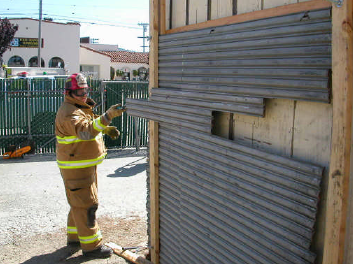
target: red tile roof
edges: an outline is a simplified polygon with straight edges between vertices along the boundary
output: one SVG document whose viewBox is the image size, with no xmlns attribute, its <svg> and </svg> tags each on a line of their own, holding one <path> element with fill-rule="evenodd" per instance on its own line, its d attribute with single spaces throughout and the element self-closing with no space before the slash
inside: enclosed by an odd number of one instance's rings
<svg viewBox="0 0 353 264">
<path fill-rule="evenodd" d="M 148 64 L 149 60 L 149 53 L 143 52 L 122 51 L 121 51 L 100 51 L 110 56 L 111 58 L 111 62 L 115 62 L 134 63 L 144 63 Z"/>
</svg>

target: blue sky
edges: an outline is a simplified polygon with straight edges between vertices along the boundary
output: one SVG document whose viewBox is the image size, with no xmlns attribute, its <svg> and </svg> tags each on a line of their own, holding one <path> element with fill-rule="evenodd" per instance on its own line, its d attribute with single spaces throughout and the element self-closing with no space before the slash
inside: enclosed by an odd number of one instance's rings
<svg viewBox="0 0 353 264">
<path fill-rule="evenodd" d="M 99 39 L 99 44 L 118 44 L 120 48 L 137 51 L 142 51 L 143 40 L 137 37 L 143 36 L 143 27 L 138 25 L 138 23 L 149 23 L 149 0 L 105 0 L 101 1 L 85 0 L 42 0 L 42 8 L 43 18 L 48 17 L 57 22 L 79 22 L 81 25 L 81 37 L 89 37 Z M 39 0 L 1 0 L 0 11 L 0 18 L 11 18 L 27 17 L 39 19 Z M 149 42 L 146 42 L 147 47 Z"/>
</svg>

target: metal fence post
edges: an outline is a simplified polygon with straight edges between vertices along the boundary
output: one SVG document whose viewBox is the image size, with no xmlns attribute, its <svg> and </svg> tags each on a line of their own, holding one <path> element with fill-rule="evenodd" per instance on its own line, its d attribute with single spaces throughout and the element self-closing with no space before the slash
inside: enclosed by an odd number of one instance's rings
<svg viewBox="0 0 353 264">
<path fill-rule="evenodd" d="M 30 101 L 31 95 L 31 80 L 29 79 L 27 79 L 27 114 L 28 130 L 28 137 L 31 141 L 32 138 L 31 129 L 31 105 Z"/>
<path fill-rule="evenodd" d="M 139 151 L 140 147 L 140 140 L 139 129 L 138 124 L 137 117 L 133 117 L 134 129 L 135 139 L 136 151 Z"/>
</svg>

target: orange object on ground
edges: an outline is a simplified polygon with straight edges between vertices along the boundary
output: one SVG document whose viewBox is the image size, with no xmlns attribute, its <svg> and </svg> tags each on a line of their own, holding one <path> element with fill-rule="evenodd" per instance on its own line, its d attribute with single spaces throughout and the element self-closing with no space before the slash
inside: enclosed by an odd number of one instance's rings
<svg viewBox="0 0 353 264">
<path fill-rule="evenodd" d="M 18 158 L 20 157 L 23 158 L 23 155 L 31 151 L 31 146 L 25 146 L 18 149 L 14 149 L 4 153 L 3 155 L 3 159 Z"/>
</svg>

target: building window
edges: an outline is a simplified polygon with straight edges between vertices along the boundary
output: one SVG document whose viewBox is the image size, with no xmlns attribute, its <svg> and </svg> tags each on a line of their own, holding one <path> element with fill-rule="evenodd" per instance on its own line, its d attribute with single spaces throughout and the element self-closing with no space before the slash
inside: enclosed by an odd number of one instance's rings
<svg viewBox="0 0 353 264">
<path fill-rule="evenodd" d="M 29 67 L 38 67 L 38 60 L 37 56 L 33 57 L 29 60 Z M 41 67 L 44 67 L 45 66 L 44 61 L 41 57 Z"/>
<path fill-rule="evenodd" d="M 84 74 L 86 77 L 95 78 L 100 78 L 99 69 L 99 65 L 80 65 L 80 73 Z"/>
<path fill-rule="evenodd" d="M 21 67 L 25 66 L 24 60 L 19 56 L 14 56 L 10 58 L 8 62 L 8 66 L 11 67 Z"/>
<path fill-rule="evenodd" d="M 49 67 L 52 68 L 64 68 L 65 65 L 63 60 L 61 58 L 57 57 L 54 57 L 50 59 L 49 63 Z"/>
</svg>

